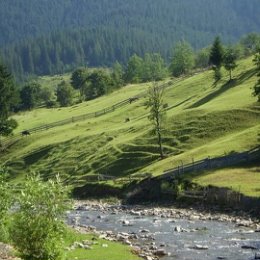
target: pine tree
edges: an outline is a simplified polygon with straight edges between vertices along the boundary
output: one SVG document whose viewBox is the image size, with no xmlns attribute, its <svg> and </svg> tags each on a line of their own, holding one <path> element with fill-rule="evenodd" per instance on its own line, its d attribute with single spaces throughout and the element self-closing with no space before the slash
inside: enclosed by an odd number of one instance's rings
<svg viewBox="0 0 260 260">
<path fill-rule="evenodd" d="M 217 36 L 214 41 L 210 52 L 209 60 L 209 64 L 213 66 L 213 69 L 215 73 L 214 76 L 215 76 L 215 80 L 217 81 L 221 78 L 221 74 L 220 70 L 223 62 L 224 52 L 222 44 L 219 36 Z"/>
<path fill-rule="evenodd" d="M 13 129 L 17 127 L 17 125 L 16 121 L 12 119 L 8 119 L 12 106 L 15 104 L 16 100 L 14 100 L 15 95 L 15 91 L 14 82 L 12 76 L 8 71 L 6 67 L 0 64 L 0 136 L 2 135 L 3 136 L 8 135 L 12 133 Z"/>
</svg>

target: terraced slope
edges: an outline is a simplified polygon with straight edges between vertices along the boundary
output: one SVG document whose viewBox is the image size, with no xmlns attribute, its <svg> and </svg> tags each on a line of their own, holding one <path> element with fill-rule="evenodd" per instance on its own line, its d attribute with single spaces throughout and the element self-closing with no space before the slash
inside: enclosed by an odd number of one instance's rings
<svg viewBox="0 0 260 260">
<path fill-rule="evenodd" d="M 165 97 L 164 102 L 168 104 L 167 115 L 164 126 L 163 141 L 166 159 L 160 161 L 156 140 L 151 131 L 151 125 L 147 118 L 147 111 L 144 106 L 145 98 L 141 98 L 137 101 L 103 116 L 61 126 L 23 138 L 1 155 L 0 161 L 8 166 L 15 182 L 21 181 L 25 174 L 31 171 L 40 172 L 44 178 L 49 178 L 59 173 L 66 183 L 76 186 L 82 185 L 98 174 L 109 176 L 124 177 L 138 173 L 144 173 L 148 172 L 156 175 L 160 174 L 165 170 L 176 166 L 181 163 L 190 163 L 192 159 L 197 160 L 209 156 L 213 157 L 234 151 L 241 151 L 249 149 L 257 145 L 260 128 L 260 108 L 255 99 L 251 94 L 256 77 L 251 57 L 239 62 L 239 66 L 234 72 L 234 81 L 228 82 L 228 74 L 223 71 L 225 76 L 217 85 L 213 85 L 213 75 L 211 71 L 207 71 L 179 80 L 171 79 L 167 80 L 169 86 L 165 91 Z M 39 109 L 14 116 L 20 122 L 17 131 L 34 127 L 79 115 L 95 111 L 146 91 L 150 84 L 140 84 L 138 85 L 130 85 L 107 96 L 71 107 L 54 109 Z M 128 117 L 130 122 L 125 122 Z"/>
</svg>

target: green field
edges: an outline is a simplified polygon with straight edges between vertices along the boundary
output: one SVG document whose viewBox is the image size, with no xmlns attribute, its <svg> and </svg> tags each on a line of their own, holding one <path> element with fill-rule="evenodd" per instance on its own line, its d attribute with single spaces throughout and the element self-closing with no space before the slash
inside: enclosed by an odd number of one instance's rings
<svg viewBox="0 0 260 260">
<path fill-rule="evenodd" d="M 151 132 L 151 126 L 147 117 L 148 112 L 145 108 L 145 98 L 140 98 L 138 101 L 116 110 L 103 116 L 58 127 L 22 138 L 5 152 L 1 154 L 1 162 L 6 164 L 15 182 L 22 180 L 25 174 L 31 171 L 40 172 L 44 178 L 49 178 L 59 173 L 66 183 L 74 187 L 84 185 L 88 176 L 100 174 L 121 177 L 147 172 L 158 175 L 167 169 L 172 168 L 182 163 L 189 163 L 193 160 L 199 160 L 209 156 L 213 157 L 236 151 L 243 151 L 253 148 L 259 143 L 260 123 L 260 107 L 252 93 L 252 89 L 257 79 L 251 57 L 240 61 L 233 74 L 235 79 L 228 83 L 228 73 L 223 70 L 224 77 L 217 85 L 213 85 L 213 71 L 201 72 L 182 79 L 167 79 L 169 87 L 165 91 L 164 102 L 168 104 L 167 117 L 164 124 L 163 139 L 164 151 L 167 157 L 164 161 L 159 159 L 159 151 L 156 143 L 156 139 Z M 138 94 L 146 91 L 151 84 L 129 85 L 113 93 L 94 100 L 75 105 L 71 107 L 47 109 L 43 108 L 21 113 L 14 116 L 19 124 L 16 134 L 24 129 L 28 129 L 75 116 L 97 111 Z M 55 87 L 61 76 L 40 78 L 40 82 L 45 82 L 50 86 Z M 204 184 L 214 184 L 225 187 L 225 181 L 217 183 L 215 178 L 209 178 L 198 181 Z M 259 196 L 259 192 L 250 183 L 246 193 L 252 196 Z M 247 175 L 240 174 L 241 182 L 247 179 Z M 230 171 L 230 179 L 235 177 Z M 126 118 L 130 118 L 130 122 L 125 122 Z M 64 80 L 69 80 L 68 74 Z"/>
</svg>

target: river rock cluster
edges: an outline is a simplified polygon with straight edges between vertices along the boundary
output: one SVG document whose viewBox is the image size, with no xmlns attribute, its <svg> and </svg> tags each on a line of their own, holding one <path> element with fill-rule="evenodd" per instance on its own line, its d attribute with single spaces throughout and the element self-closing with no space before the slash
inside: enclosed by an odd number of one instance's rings
<svg viewBox="0 0 260 260">
<path fill-rule="evenodd" d="M 248 228 L 250 232 L 260 232 L 260 223 L 258 218 L 251 218 L 242 212 L 234 212 L 230 215 L 208 210 L 208 211 L 190 208 L 158 207 L 131 206 L 117 205 L 109 205 L 101 203 L 85 202 L 75 202 L 75 211 L 96 210 L 101 214 L 96 217 L 102 219 L 106 213 L 115 214 L 123 213 L 132 215 L 138 218 L 138 217 L 153 216 L 155 222 L 162 218 L 172 219 L 173 224 L 175 219 L 188 219 L 189 221 L 202 220 L 210 220 L 235 223 L 236 227 L 244 227 Z M 147 260 L 155 260 L 170 254 L 166 250 L 166 244 L 155 244 L 153 234 L 147 229 L 143 229 L 138 232 L 132 233 L 123 232 L 115 233 L 111 231 L 97 231 L 94 226 L 80 226 L 75 219 L 74 224 L 79 231 L 90 232 L 97 234 L 101 238 L 110 241 L 116 241 L 131 246 L 134 253 Z M 187 230 L 177 225 L 174 229 L 175 232 L 195 232 L 198 230 Z M 121 226 L 131 226 L 134 224 L 124 218 L 121 222 Z M 207 246 L 203 245 L 195 245 L 192 249 L 201 250 L 208 250 Z M 259 259 L 257 253 L 254 259 Z M 140 244 L 139 240 L 143 240 L 143 244 Z"/>
</svg>

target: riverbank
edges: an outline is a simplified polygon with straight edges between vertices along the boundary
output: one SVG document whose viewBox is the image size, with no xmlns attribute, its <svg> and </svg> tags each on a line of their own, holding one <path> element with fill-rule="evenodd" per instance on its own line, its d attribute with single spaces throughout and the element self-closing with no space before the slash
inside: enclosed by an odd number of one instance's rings
<svg viewBox="0 0 260 260">
<path fill-rule="evenodd" d="M 120 212 L 124 212 L 127 214 L 139 216 L 154 216 L 164 218 L 186 219 L 191 220 L 212 220 L 216 221 L 234 223 L 240 226 L 250 227 L 256 230 L 260 230 L 260 216 L 252 216 L 250 212 L 246 212 L 239 209 L 237 210 L 228 207 L 224 208 L 201 205 L 196 204 L 192 207 L 189 205 L 180 205 L 176 204 L 166 205 L 159 206 L 158 204 L 142 205 L 123 205 L 118 202 L 113 203 L 109 203 L 96 200 L 74 200 L 74 210 L 82 210 L 91 209 L 103 212 L 109 211 L 113 214 L 116 214 Z"/>
</svg>

